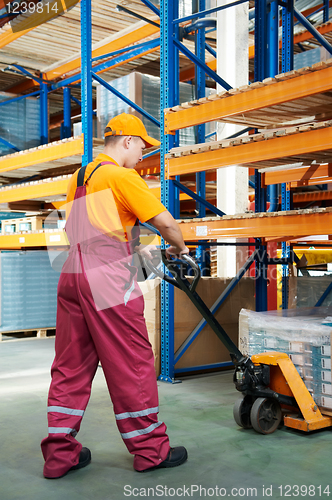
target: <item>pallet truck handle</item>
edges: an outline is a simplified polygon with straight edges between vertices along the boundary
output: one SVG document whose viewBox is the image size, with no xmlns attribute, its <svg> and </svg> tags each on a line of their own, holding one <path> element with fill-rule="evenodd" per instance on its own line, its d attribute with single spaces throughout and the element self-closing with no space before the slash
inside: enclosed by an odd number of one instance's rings
<svg viewBox="0 0 332 500">
<path fill-rule="evenodd" d="M 192 268 L 194 272 L 194 278 L 189 288 L 191 292 L 194 292 L 197 286 L 199 280 L 201 276 L 201 271 L 199 267 L 193 258 L 185 254 L 181 256 L 181 259 L 177 259 L 184 263 L 189 264 Z M 179 284 L 175 278 L 168 275 L 156 268 L 150 260 L 144 259 L 145 265 L 152 273 L 168 282 L 177 288 L 181 288 Z M 164 264 L 170 271 L 174 275 L 179 279 L 180 277 L 178 272 L 178 268 L 174 265 L 176 262 L 172 260 L 167 260 L 165 252 L 163 249 L 160 253 L 159 249 L 156 253 L 159 257 L 161 252 L 162 260 Z"/>
<path fill-rule="evenodd" d="M 194 278 L 189 288 L 192 293 L 194 292 L 201 277 L 201 269 L 193 258 L 186 254 L 184 254 L 180 260 L 181 260 L 190 265 L 194 272 Z"/>
</svg>

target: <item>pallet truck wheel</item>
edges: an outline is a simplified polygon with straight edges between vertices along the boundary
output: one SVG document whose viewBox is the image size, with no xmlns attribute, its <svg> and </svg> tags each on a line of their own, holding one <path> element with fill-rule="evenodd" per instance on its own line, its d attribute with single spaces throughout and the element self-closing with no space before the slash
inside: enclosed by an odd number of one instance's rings
<svg viewBox="0 0 332 500">
<path fill-rule="evenodd" d="M 282 415 L 281 408 L 279 402 L 269 398 L 257 398 L 254 403 L 251 409 L 250 416 L 252 427 L 258 432 L 262 434 L 269 434 L 274 432 L 278 427 L 281 421 Z"/>
<path fill-rule="evenodd" d="M 235 422 L 241 427 L 248 429 L 252 427 L 250 416 L 251 409 L 253 402 L 253 398 L 250 396 L 245 396 L 239 398 L 235 403 L 233 409 L 233 414 Z"/>
</svg>

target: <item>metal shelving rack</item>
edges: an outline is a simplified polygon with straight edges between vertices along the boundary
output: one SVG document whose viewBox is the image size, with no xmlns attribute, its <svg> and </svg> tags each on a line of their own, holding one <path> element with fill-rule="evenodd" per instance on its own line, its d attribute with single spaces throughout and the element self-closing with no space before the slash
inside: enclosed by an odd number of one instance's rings
<svg viewBox="0 0 332 500">
<path fill-rule="evenodd" d="M 248 158 L 258 166 L 260 161 L 301 154 L 298 143 L 302 143 L 302 154 L 314 153 L 312 160 L 319 150 L 324 157 L 324 151 L 330 150 L 332 135 L 331 123 L 327 123 L 323 130 L 297 129 L 293 138 L 285 132 L 285 138 L 272 133 L 271 138 L 265 138 L 260 134 L 245 140 L 239 139 L 204 145 L 204 140 L 200 145 L 189 148 L 174 148 L 176 133 L 181 128 L 196 125 L 222 118 L 234 123 L 234 115 L 242 116 L 246 125 L 250 124 L 246 111 L 250 113 L 255 106 L 250 98 L 257 94 L 256 109 L 263 108 L 260 93 L 265 96 L 266 78 L 270 79 L 279 73 L 278 3 L 256 0 L 255 5 L 255 80 L 264 82 L 255 87 L 234 91 L 205 65 L 202 54 L 200 61 L 186 50 L 186 54 L 199 68 L 198 75 L 203 70 L 226 89 L 220 99 L 216 96 L 179 106 L 177 90 L 169 84 L 169 77 L 177 74 L 177 50 L 184 50 L 178 39 L 179 22 L 173 0 L 161 0 L 161 77 L 162 81 L 161 108 L 165 110 L 163 131 L 167 134 L 163 139 L 161 154 L 162 198 L 164 203 L 174 215 L 179 209 L 175 206 L 177 189 L 182 187 L 178 181 L 180 175 L 202 172 L 233 164 L 248 165 Z M 283 301 L 287 303 L 287 264 L 292 258 L 291 248 L 284 240 L 308 235 L 308 226 L 316 235 L 318 230 L 326 232 L 325 222 L 331 215 L 329 210 L 316 214 L 290 213 L 291 199 L 290 183 L 282 183 L 282 210 L 287 212 L 287 217 L 271 217 L 272 213 L 262 217 L 261 213 L 266 211 L 266 186 L 268 186 L 272 209 L 276 211 L 276 186 L 270 183 L 256 170 L 255 179 L 255 193 L 256 211 L 261 214 L 257 217 L 226 217 L 185 221 L 180 226 L 186 240 L 197 242 L 203 238 L 216 240 L 218 236 L 256 237 L 256 248 L 258 252 L 256 262 L 256 310 L 267 310 L 267 268 L 270 263 L 264 244 L 268 240 L 283 241 L 283 258 L 278 262 L 284 264 Z M 193 332 L 174 356 L 174 304 L 170 285 L 163 283 L 161 301 L 162 312 L 161 337 L 162 346 L 161 365 L 161 379 L 173 383 L 176 372 L 175 364 L 196 337 L 197 332 Z M 293 60 L 293 32 L 294 14 L 301 20 L 301 15 L 294 9 L 291 1 L 282 4 L 282 73 L 292 70 Z M 297 99 L 289 89 L 283 89 L 283 102 Z M 244 273 L 243 268 L 223 294 L 224 298 Z M 264 107 L 276 105 L 278 99 L 273 88 L 270 95 L 271 101 Z M 319 33 L 310 27 L 310 32 L 322 42 Z M 324 40 L 324 46 L 332 53 L 332 47 Z M 199 179 L 196 177 L 196 191 L 199 191 Z M 202 18 L 207 12 L 201 12 L 195 15 Z M 246 271 L 253 262 L 249 260 L 245 267 Z M 195 18 L 194 14 L 181 21 Z M 294 236 L 294 218 L 297 226 Z M 274 227 L 271 232 L 271 219 Z M 247 99 L 242 98 L 245 91 Z M 316 220 L 312 226 L 313 216 Z M 283 149 L 286 145 L 287 153 Z"/>
<path fill-rule="evenodd" d="M 236 138 L 227 144 L 204 143 L 204 123 L 218 119 L 240 122 L 245 117 L 245 123 L 255 128 L 260 123 L 254 115 L 258 108 L 269 108 L 272 113 L 276 107 L 302 98 L 302 111 L 309 96 L 331 92 L 332 67 L 328 65 L 304 72 L 278 76 L 278 56 L 280 45 L 276 36 L 278 21 L 278 5 L 276 1 L 256 0 L 255 48 L 249 48 L 249 58 L 255 57 L 255 80 L 260 81 L 242 89 L 232 89 L 215 71 L 215 61 L 204 64 L 205 42 L 204 29 L 195 29 L 196 49 L 192 54 L 180 40 L 180 23 L 187 24 L 210 13 L 248 0 L 240 0 L 207 12 L 204 0 L 198 2 L 198 13 L 179 19 L 178 3 L 174 0 L 161 0 L 159 9 L 148 0 L 142 0 L 160 20 L 160 39 L 136 44 L 159 31 L 158 25 L 140 23 L 127 33 L 105 41 L 92 48 L 91 39 L 91 0 L 81 0 L 81 72 L 79 56 L 59 67 L 52 68 L 39 79 L 35 77 L 31 83 L 16 88 L 33 89 L 40 83 L 41 104 L 41 141 L 43 146 L 16 156 L 10 155 L 0 160 L 0 172 L 23 169 L 81 155 L 83 166 L 92 160 L 93 150 L 92 127 L 92 84 L 93 78 L 115 93 L 111 85 L 104 82 L 97 74 L 111 67 L 139 57 L 160 47 L 161 110 L 165 112 L 160 124 L 162 142 L 159 155 L 147 157 L 139 169 L 140 174 L 161 172 L 161 200 L 177 219 L 180 214 L 180 191 L 195 199 L 199 211 L 197 219 L 182 221 L 180 226 L 187 241 L 200 242 L 218 238 L 218 234 L 231 237 L 256 237 L 257 275 L 257 310 L 266 310 L 266 274 L 269 263 L 265 245 L 270 241 L 288 241 L 305 236 L 322 234 L 331 223 L 332 209 L 324 209 L 311 213 L 307 211 L 295 213 L 291 211 L 291 189 L 305 180 L 310 184 L 330 182 L 332 178 L 331 167 L 323 164 L 313 171 L 308 168 L 258 173 L 258 167 L 264 161 L 304 154 L 317 158 L 317 151 L 330 153 L 332 127 L 330 123 L 321 128 L 298 129 L 289 134 L 262 137 Z M 205 182 L 216 168 L 233 163 L 256 167 L 255 195 L 257 216 L 227 217 L 205 200 Z M 161 380 L 174 382 L 176 362 L 198 333 L 190 336 L 184 347 L 174 354 L 174 297 L 172 287 L 163 281 L 161 295 L 162 338 L 161 343 Z M 294 13 L 293 2 L 282 2 L 282 74 L 292 70 L 293 44 L 314 36 L 332 52 L 331 46 L 319 36 L 332 32 L 332 24 L 328 20 L 328 1 L 324 0 L 325 12 L 324 24 L 317 31 L 308 25 L 306 33 L 293 36 Z M 7 202 L 21 199 L 46 198 L 53 195 L 65 193 L 69 177 L 63 176 L 0 190 L 0 202 Z M 48 132 L 46 116 L 48 91 L 64 88 L 64 123 L 61 131 L 64 141 L 48 144 Z M 62 230 L 50 232 L 0 237 L 0 248 L 25 248 L 45 245 L 46 237 L 55 245 L 65 246 Z M 192 78 L 192 69 L 179 72 L 179 50 L 196 66 L 197 93 L 195 102 L 182 107 L 179 102 L 179 80 Z M 70 129 L 70 84 L 81 80 L 81 96 L 83 137 L 67 140 Z M 282 214 L 273 212 L 262 214 L 266 209 L 266 187 L 283 183 L 282 198 Z M 197 126 L 197 144 L 191 148 L 189 162 L 184 149 L 178 149 L 179 129 L 188 126 Z M 205 98 L 205 73 L 226 89 L 224 94 Z M 196 180 L 196 194 L 189 190 L 180 182 L 180 175 L 194 173 Z M 253 262 L 251 257 L 221 297 L 222 302 Z M 284 257 L 279 262 L 285 264 L 292 258 L 291 247 L 284 242 Z M 8 33 L 0 38 L 0 48 L 19 35 Z M 96 59 L 111 53 L 114 57 L 112 61 L 100 62 Z M 284 291 L 284 305 L 287 300 L 287 277 L 285 266 Z M 212 210 L 217 216 L 205 218 L 205 208 Z M 274 187 L 270 191 L 270 200 L 276 199 L 276 191 Z M 145 111 L 130 102 L 133 107 L 146 116 Z M 61 80 L 50 85 L 45 82 L 55 78 Z M 284 148 L 288 155 L 278 153 L 279 148 Z M 128 51 L 124 54 L 120 51 L 127 47 Z M 76 74 L 67 77 L 71 71 Z"/>
</svg>

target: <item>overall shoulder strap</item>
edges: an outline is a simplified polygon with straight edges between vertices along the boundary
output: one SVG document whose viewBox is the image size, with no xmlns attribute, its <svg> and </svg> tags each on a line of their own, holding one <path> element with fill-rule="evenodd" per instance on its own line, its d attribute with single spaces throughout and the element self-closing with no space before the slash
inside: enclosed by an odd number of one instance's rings
<svg viewBox="0 0 332 500">
<path fill-rule="evenodd" d="M 87 166 L 81 167 L 81 168 L 78 173 L 77 180 L 77 187 L 80 187 L 86 184 L 96 170 L 101 166 L 108 164 L 117 165 L 113 162 L 109 162 L 105 161 L 107 162 L 102 162 L 98 164 L 90 174 L 84 183 L 84 179 Z"/>
<path fill-rule="evenodd" d="M 102 166 L 106 164 L 117 165 L 113 162 L 109 162 L 105 161 L 106 162 L 102 162 L 98 164 L 90 174 L 84 183 L 84 184 L 88 184 L 87 183 L 96 170 L 101 166 Z"/>
<path fill-rule="evenodd" d="M 78 173 L 77 180 L 77 187 L 79 187 L 83 186 L 84 182 L 85 171 L 86 171 L 87 166 L 83 166 L 85 167 L 81 167 Z"/>
</svg>

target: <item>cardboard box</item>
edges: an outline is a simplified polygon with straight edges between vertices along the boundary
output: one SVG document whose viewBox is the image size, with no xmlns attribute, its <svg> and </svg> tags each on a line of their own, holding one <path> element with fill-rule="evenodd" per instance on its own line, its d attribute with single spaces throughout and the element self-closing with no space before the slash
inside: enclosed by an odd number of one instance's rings
<svg viewBox="0 0 332 500">
<path fill-rule="evenodd" d="M 238 319 L 241 308 L 255 309 L 255 283 L 253 278 L 243 278 L 222 305 L 215 315 L 216 318 L 236 345 L 238 337 Z M 175 368 L 185 368 L 230 361 L 230 356 L 228 351 L 210 327 L 206 325 L 176 365 Z M 140 284 L 145 300 L 145 309 L 144 313 L 150 340 L 154 351 L 156 362 L 155 366 L 157 375 L 160 375 L 160 280 L 150 280 Z M 175 327 L 175 334 L 174 343 L 175 351 L 180 347 L 201 320 L 201 315 L 184 292 L 176 288 L 174 301 Z M 196 290 L 208 307 L 211 307 L 231 281 L 230 279 L 202 277 Z"/>
<path fill-rule="evenodd" d="M 159 376 L 160 372 L 160 333 L 161 329 L 160 326 L 161 322 L 160 317 L 160 284 L 161 280 L 158 278 L 154 278 L 156 279 L 138 282 L 143 294 L 145 303 L 144 312 L 145 319 L 150 341 L 155 359 L 155 366 L 156 376 Z"/>
</svg>

